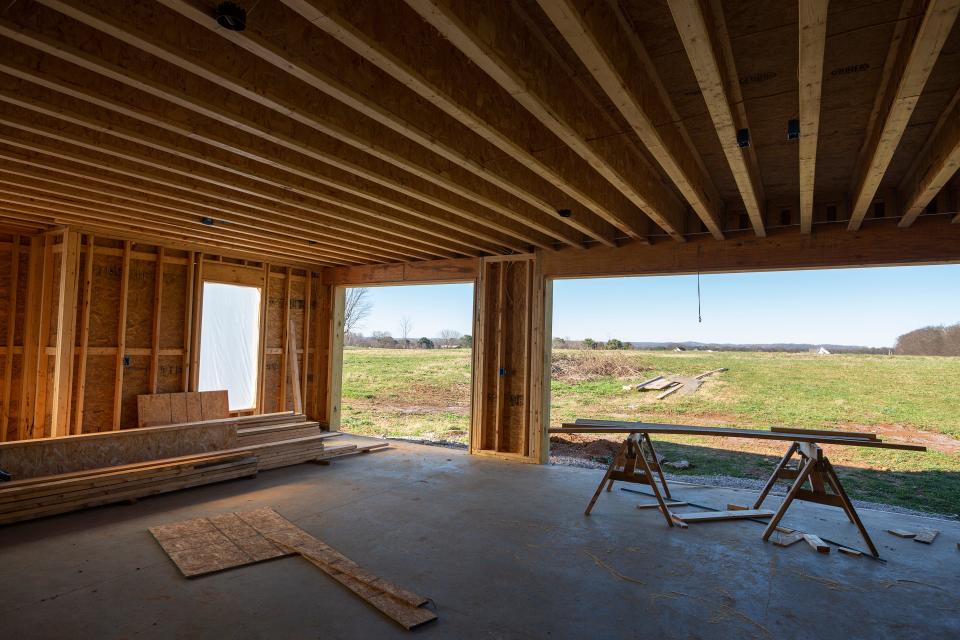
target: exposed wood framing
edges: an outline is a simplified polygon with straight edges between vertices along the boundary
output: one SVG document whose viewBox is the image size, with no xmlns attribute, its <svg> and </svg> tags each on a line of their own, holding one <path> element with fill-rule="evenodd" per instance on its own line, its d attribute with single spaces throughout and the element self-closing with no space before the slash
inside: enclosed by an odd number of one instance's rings
<svg viewBox="0 0 960 640">
<path fill-rule="evenodd" d="M 187 284 L 185 288 L 185 304 L 186 312 L 183 327 L 184 331 L 183 340 L 184 357 L 182 363 L 182 376 L 181 391 L 185 392 L 190 391 L 192 356 L 192 340 L 193 322 L 189 320 L 194 317 L 195 311 L 193 306 L 195 281 L 198 264 L 198 254 L 192 250 L 189 254 L 187 269 Z"/>
<path fill-rule="evenodd" d="M 291 334 L 290 327 L 290 303 L 292 282 L 291 269 L 287 268 L 285 272 L 284 295 L 283 297 L 280 364 L 280 377 L 278 391 L 277 407 L 280 411 L 285 410 L 286 406 L 288 373 L 288 363 L 291 358 L 295 360 L 297 356 L 295 352 L 290 352 L 290 338 Z M 296 385 L 296 379 L 291 379 L 289 384 Z"/>
<path fill-rule="evenodd" d="M 848 228 L 853 231 L 859 229 L 875 196 L 935 63 L 960 11 L 960 0 L 929 0 L 918 25 L 912 26 L 913 20 L 903 20 L 898 28 L 884 72 L 885 78 L 876 102 L 872 124 L 863 148 L 863 155 L 852 198 L 853 204 Z"/>
<path fill-rule="evenodd" d="M 114 386 L 113 423 L 111 428 L 115 431 L 121 428 L 121 409 L 124 371 L 126 354 L 127 320 L 131 251 L 131 241 L 124 241 L 121 273 L 117 335 L 117 346 Z"/>
<path fill-rule="evenodd" d="M 539 4 L 589 71 L 678 189 L 713 236 L 722 241 L 720 214 L 722 203 L 718 194 L 695 151 L 688 145 L 669 100 L 643 46 L 626 25 L 614 0 L 592 3 L 581 0 L 539 0 Z"/>
<path fill-rule="evenodd" d="M 263 263 L 262 272 L 261 306 L 260 315 L 260 335 L 258 355 L 258 367 L 259 373 L 257 387 L 257 396 L 256 409 L 258 413 L 263 412 L 265 387 L 266 367 L 266 356 L 265 351 L 266 347 L 267 327 L 268 310 L 271 275 L 271 266 L 267 263 Z"/>
<path fill-rule="evenodd" d="M 960 90 L 954 96 L 938 122 L 911 170 L 904 179 L 899 188 L 899 197 L 904 211 L 898 226 L 909 227 L 941 191 L 960 168 Z"/>
<path fill-rule="evenodd" d="M 90 316 L 92 304 L 93 276 L 95 249 L 95 237 L 91 234 L 86 234 L 86 248 L 84 256 L 84 276 L 82 285 L 79 336 L 79 341 L 74 419 L 71 428 L 71 435 L 77 435 L 83 433 L 84 407 L 86 393 L 87 371 L 87 361 L 89 346 Z"/>
<path fill-rule="evenodd" d="M 739 85 L 722 9 L 718 0 L 669 0 L 668 4 L 712 119 L 723 150 L 756 235 L 761 237 L 765 235 L 763 207 L 764 196 L 756 161 L 749 148 L 745 150 L 737 145 L 737 130 L 749 129 L 742 98 L 739 94 Z"/>
<path fill-rule="evenodd" d="M 21 440 L 34 437 L 33 418 L 33 408 L 37 394 L 36 380 L 40 309 L 42 302 L 41 296 L 36 295 L 27 297 L 23 328 L 23 355 L 21 372 L 20 399 L 18 406 L 18 420 L 17 439 Z M 27 291 L 41 291 L 41 284 L 43 277 L 43 237 L 35 236 L 30 238 L 27 278 Z"/>
<path fill-rule="evenodd" d="M 46 415 L 48 384 L 47 374 L 49 362 L 47 351 L 50 342 L 51 322 L 53 311 L 53 287 L 55 267 L 54 252 L 54 242 L 57 229 L 44 234 L 43 243 L 42 274 L 40 281 L 40 288 L 34 290 L 40 292 L 40 298 L 38 323 L 39 325 L 34 357 L 36 362 L 34 373 L 35 396 L 33 406 L 24 408 L 33 410 L 26 414 L 32 418 L 32 437 L 41 438 L 47 434 Z"/>
<path fill-rule="evenodd" d="M 53 379 L 54 385 L 52 396 L 51 431 L 52 437 L 70 435 L 70 417 L 75 354 L 75 340 L 80 252 L 80 233 L 68 230 L 63 232 L 58 294 L 58 311 L 55 358 Z"/>
<path fill-rule="evenodd" d="M 11 411 L 11 396 L 13 384 L 12 378 L 14 354 L 14 343 L 16 331 L 16 315 L 19 286 L 19 273 L 21 254 L 20 234 L 14 234 L 11 246 L 11 251 L 8 310 L 7 321 L 6 349 L 4 363 L 2 414 L 0 414 L 0 442 L 6 441 Z"/>
<path fill-rule="evenodd" d="M 816 168 L 816 158 L 819 135 L 823 65 L 826 37 L 826 26 L 829 0 L 799 0 L 799 65 L 798 69 L 800 126 L 799 153 L 800 169 L 800 219 L 801 233 L 808 233 L 812 231 Z"/>
<path fill-rule="evenodd" d="M 326 364 L 327 370 L 327 385 L 326 410 L 325 415 L 327 428 L 332 431 L 339 430 L 341 414 L 342 370 L 344 331 L 345 287 L 334 287 L 331 292 L 331 300 L 329 358 Z"/>
<path fill-rule="evenodd" d="M 156 265 L 151 338 L 151 354 L 149 370 L 148 387 L 152 395 L 158 392 L 158 374 L 160 350 L 160 333 L 164 275 L 164 265 L 165 249 L 161 246 L 158 250 Z"/>
</svg>

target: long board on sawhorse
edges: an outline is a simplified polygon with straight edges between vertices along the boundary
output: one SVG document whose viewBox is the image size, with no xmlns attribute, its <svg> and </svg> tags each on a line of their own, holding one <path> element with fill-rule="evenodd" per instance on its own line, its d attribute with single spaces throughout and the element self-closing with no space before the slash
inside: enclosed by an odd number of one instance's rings
<svg viewBox="0 0 960 640">
<path fill-rule="evenodd" d="M 652 441 L 647 434 L 629 434 L 619 448 L 585 510 L 585 515 L 589 516 L 605 485 L 608 492 L 612 490 L 615 481 L 650 485 L 659 507 L 669 526 L 674 527 L 672 515 L 663 497 L 665 495 L 667 499 L 672 499 L 667 482 L 660 467 Z M 655 470 L 663 489 L 662 493 L 653 474 Z"/>
</svg>

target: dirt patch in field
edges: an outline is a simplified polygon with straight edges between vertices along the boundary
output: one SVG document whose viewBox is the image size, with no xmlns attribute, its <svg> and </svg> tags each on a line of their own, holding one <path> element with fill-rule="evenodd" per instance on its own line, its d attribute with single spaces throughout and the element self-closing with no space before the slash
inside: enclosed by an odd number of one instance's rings
<svg viewBox="0 0 960 640">
<path fill-rule="evenodd" d="M 920 430 L 900 425 L 889 424 L 864 426 L 865 425 L 839 425 L 839 429 L 851 431 L 863 431 L 876 433 L 885 441 L 893 441 L 926 446 L 929 449 L 949 454 L 960 454 L 960 441 L 944 434 Z"/>
<path fill-rule="evenodd" d="M 569 382 L 580 382 L 612 377 L 621 378 L 632 377 L 651 371 L 652 367 L 642 362 L 636 357 L 632 357 L 621 351 L 584 351 L 580 352 L 571 352 L 555 353 L 552 358 L 551 369 L 551 375 L 553 380 Z"/>
</svg>

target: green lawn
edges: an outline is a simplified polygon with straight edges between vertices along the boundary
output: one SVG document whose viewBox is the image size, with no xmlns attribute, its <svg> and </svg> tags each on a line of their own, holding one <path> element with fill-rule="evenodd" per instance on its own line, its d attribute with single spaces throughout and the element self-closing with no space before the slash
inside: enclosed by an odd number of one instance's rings
<svg viewBox="0 0 960 640">
<path fill-rule="evenodd" d="M 960 454 L 949 449 L 960 436 L 960 397 L 955 388 L 960 376 L 960 358 L 886 356 L 638 351 L 604 352 L 557 351 L 554 356 L 566 362 L 562 372 L 552 382 L 551 424 L 587 417 L 766 428 L 772 425 L 879 430 L 886 439 L 918 437 L 930 442 L 931 451 L 923 453 L 844 448 L 829 453 L 854 497 L 944 513 L 960 513 Z M 469 424 L 470 396 L 470 352 L 466 350 L 410 350 L 346 349 L 344 358 L 343 429 L 359 433 L 466 442 Z M 762 442 L 673 437 L 660 440 L 659 449 L 671 459 L 685 458 L 695 465 L 688 474 L 763 478 L 779 453 L 776 448 Z M 661 374 L 691 375 L 725 366 L 730 370 L 709 379 L 695 395 L 656 400 L 656 393 L 624 392 L 621 386 Z M 586 357 L 596 366 L 597 359 L 616 358 L 618 373 L 630 372 L 628 376 L 604 375 L 585 365 L 578 376 L 578 359 Z"/>
</svg>

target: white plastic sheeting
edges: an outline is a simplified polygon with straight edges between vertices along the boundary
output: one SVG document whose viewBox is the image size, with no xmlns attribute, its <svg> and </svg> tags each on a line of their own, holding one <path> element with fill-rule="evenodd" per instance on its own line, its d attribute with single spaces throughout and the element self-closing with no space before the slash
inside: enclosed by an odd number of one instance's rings
<svg viewBox="0 0 960 640">
<path fill-rule="evenodd" d="M 256 403 L 261 292 L 259 288 L 207 282 L 204 286 L 200 347 L 199 391 L 227 389 L 230 410 L 252 409 Z"/>
</svg>

